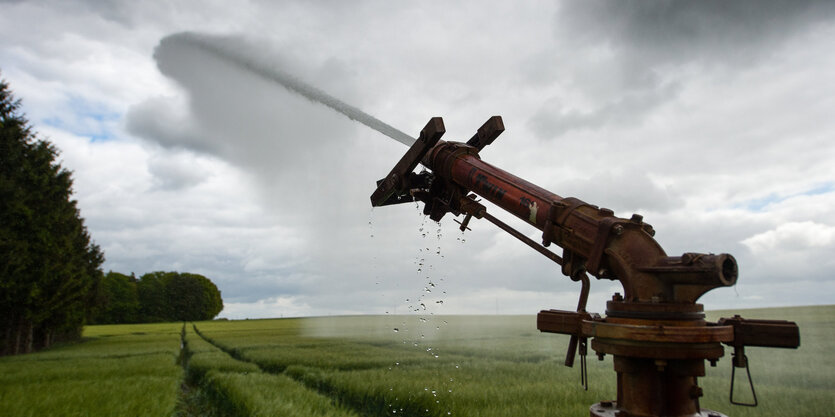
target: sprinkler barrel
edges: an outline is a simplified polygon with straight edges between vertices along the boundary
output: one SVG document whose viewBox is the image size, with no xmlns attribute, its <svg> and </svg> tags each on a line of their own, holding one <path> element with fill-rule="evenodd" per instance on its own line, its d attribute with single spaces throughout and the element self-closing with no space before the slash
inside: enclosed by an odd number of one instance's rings
<svg viewBox="0 0 835 417">
<path fill-rule="evenodd" d="M 696 378 L 704 375 L 704 360 L 714 362 L 724 355 L 723 343 L 735 348 L 734 367 L 747 367 L 744 346 L 758 346 L 795 348 L 799 346 L 799 329 L 795 323 L 743 319 L 738 317 L 707 324 L 702 305 L 695 302 L 705 293 L 715 288 L 733 286 L 738 279 L 737 261 L 729 254 L 686 253 L 679 256 L 668 256 L 654 238 L 655 230 L 636 213 L 628 219 L 616 217 L 612 211 L 569 197 L 562 197 L 481 160 L 479 153 L 505 130 L 500 116 L 494 116 L 487 121 L 467 143 L 440 141 L 445 131 L 442 118 L 433 117 L 422 131 L 419 138 L 372 194 L 372 205 L 377 206 L 422 200 L 425 214 L 437 222 L 448 213 L 465 216 L 460 228 L 465 231 L 473 217 L 488 220 L 560 265 L 563 274 L 583 284 L 577 311 L 542 310 L 536 322 L 540 331 L 572 335 L 565 364 L 572 367 L 577 349 L 585 366 L 586 341 L 592 337 L 591 347 L 600 356 L 613 355 L 618 384 L 617 401 L 606 401 L 593 405 L 590 410 L 592 416 L 677 416 L 722 415 L 699 407 L 700 389 Z M 618 280 L 623 288 L 607 305 L 605 318 L 585 311 L 589 285 L 588 273 L 599 279 Z M 489 214 L 479 196 L 542 231 L 541 245 Z M 563 248 L 562 257 L 546 248 L 552 243 Z M 412 172 L 421 163 L 426 169 L 419 173 Z M 586 384 L 584 365 L 581 374 Z"/>
</svg>

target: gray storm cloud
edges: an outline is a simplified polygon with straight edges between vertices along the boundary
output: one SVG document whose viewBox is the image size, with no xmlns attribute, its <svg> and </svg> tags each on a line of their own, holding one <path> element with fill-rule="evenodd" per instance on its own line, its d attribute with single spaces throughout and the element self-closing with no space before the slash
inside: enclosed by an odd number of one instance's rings
<svg viewBox="0 0 835 417">
<path fill-rule="evenodd" d="M 552 138 L 577 129 L 597 129 L 607 126 L 632 126 L 642 123 L 654 110 L 679 96 L 681 74 L 693 71 L 738 71 L 755 66 L 798 36 L 829 22 L 835 15 L 835 2 L 819 0 L 674 1 L 592 1 L 564 2 L 556 14 L 553 33 L 556 43 L 550 59 L 556 66 L 567 48 L 588 51 L 575 65 L 564 66 L 570 74 L 571 83 L 589 99 L 589 104 L 573 104 L 558 96 L 549 98 L 530 121 L 531 128 L 542 138 Z"/>
</svg>

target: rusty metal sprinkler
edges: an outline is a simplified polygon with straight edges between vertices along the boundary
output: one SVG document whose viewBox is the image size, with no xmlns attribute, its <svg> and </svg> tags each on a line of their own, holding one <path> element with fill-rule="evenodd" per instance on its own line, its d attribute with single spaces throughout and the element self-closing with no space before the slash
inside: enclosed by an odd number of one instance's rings
<svg viewBox="0 0 835 417">
<path fill-rule="evenodd" d="M 612 355 L 617 378 L 617 401 L 600 401 L 590 407 L 591 417 L 705 416 L 720 417 L 724 414 L 700 408 L 698 399 L 703 395 L 696 378 L 705 375 L 705 359 L 713 365 L 725 354 L 723 344 L 733 347 L 732 368 L 745 368 L 753 395 L 751 404 L 734 401 L 733 375 L 730 397 L 732 403 L 755 406 L 757 402 L 745 353 L 745 346 L 797 348 L 800 342 L 798 325 L 790 321 L 750 320 L 736 316 L 711 323 L 705 320 L 703 305 L 696 302 L 700 296 L 714 288 L 732 286 L 737 282 L 737 263 L 730 254 L 685 253 L 681 256 L 668 256 L 654 238 L 654 229 L 636 214 L 629 219 L 615 217 L 611 210 L 594 206 L 575 198 L 565 198 L 543 189 L 481 160 L 479 152 L 505 131 L 501 117 L 495 115 L 487 121 L 467 143 L 440 141 L 446 129 L 440 117 L 432 118 L 422 130 L 418 139 L 384 179 L 380 180 L 371 198 L 373 207 L 415 201 L 425 202 L 424 213 L 437 222 L 447 213 L 464 216 L 459 228 L 466 230 L 472 218 L 486 219 L 561 266 L 562 273 L 581 284 L 580 297 L 576 311 L 544 310 L 538 313 L 537 326 L 540 331 L 571 335 L 564 365 L 572 367 L 578 350 L 581 358 L 581 381 L 587 389 L 586 358 L 588 342 L 601 360 L 606 354 Z M 623 293 L 616 293 L 607 303 L 605 317 L 585 311 L 590 284 L 589 273 L 597 278 L 621 281 Z M 542 244 L 536 242 L 489 214 L 476 196 L 486 199 L 542 231 Z M 564 249 L 561 257 L 547 248 L 553 243 Z M 419 162 L 431 171 L 413 172 Z"/>
</svg>

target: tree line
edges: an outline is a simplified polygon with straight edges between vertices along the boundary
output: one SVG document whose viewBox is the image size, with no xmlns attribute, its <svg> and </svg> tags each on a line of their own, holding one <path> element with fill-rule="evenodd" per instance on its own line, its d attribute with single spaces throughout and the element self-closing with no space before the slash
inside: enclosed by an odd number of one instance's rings
<svg viewBox="0 0 835 417">
<path fill-rule="evenodd" d="M 167 272 L 154 272 L 145 274 L 137 279 L 133 274 L 127 275 L 111 271 L 106 274 L 101 281 L 97 297 L 97 306 L 90 320 L 90 324 L 111 324 L 180 321 L 196 321 L 213 319 L 223 308 L 221 293 L 209 279 L 201 275 L 189 273 Z"/>
<path fill-rule="evenodd" d="M 104 260 L 101 249 L 91 241 L 75 201 L 71 199 L 72 183 L 71 173 L 55 161 L 59 151 L 50 143 L 37 138 L 23 115 L 18 112 L 20 101 L 15 100 L 5 81 L 0 81 L 0 319 L 2 323 L 3 353 L 15 354 L 49 346 L 55 341 L 78 338 L 97 282 L 101 276 L 100 266 Z"/>
<path fill-rule="evenodd" d="M 20 109 L 20 101 L 15 99 L 7 83 L 0 78 L 0 355 L 26 353 L 48 347 L 57 342 L 79 339 L 84 323 L 196 320 L 212 318 L 223 309 L 219 291 L 207 278 L 195 274 L 162 272 L 147 273 L 137 280 L 112 272 L 104 275 L 100 268 L 105 259 L 102 251 L 91 239 L 72 194 L 73 182 L 71 172 L 61 166 L 57 159 L 59 152 L 49 141 L 38 138 Z"/>
</svg>

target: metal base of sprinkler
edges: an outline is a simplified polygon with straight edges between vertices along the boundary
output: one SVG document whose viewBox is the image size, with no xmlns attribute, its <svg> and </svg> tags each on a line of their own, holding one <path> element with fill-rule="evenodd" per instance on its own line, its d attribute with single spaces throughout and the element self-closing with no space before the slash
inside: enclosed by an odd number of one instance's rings
<svg viewBox="0 0 835 417">
<path fill-rule="evenodd" d="M 639 416 L 633 416 L 617 408 L 617 402 L 613 401 L 602 401 L 595 404 L 590 407 L 590 417 L 641 417 Z M 699 413 L 686 416 L 675 416 L 678 417 L 728 417 L 727 415 L 714 411 L 706 409 L 702 409 Z"/>
</svg>

